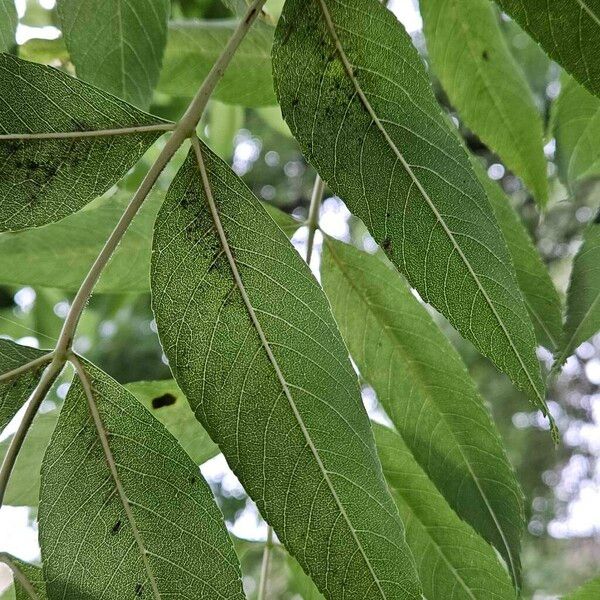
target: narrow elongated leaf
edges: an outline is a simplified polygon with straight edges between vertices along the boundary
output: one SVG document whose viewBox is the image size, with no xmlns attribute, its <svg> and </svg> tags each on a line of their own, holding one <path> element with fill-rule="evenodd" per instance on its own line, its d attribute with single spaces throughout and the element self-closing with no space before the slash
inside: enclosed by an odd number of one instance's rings
<svg viewBox="0 0 600 600">
<path fill-rule="evenodd" d="M 600 148 L 598 144 L 598 139 L 600 135 L 600 99 L 592 94 L 571 78 L 565 77 L 562 81 L 561 93 L 553 105 L 552 119 L 553 131 L 556 141 L 556 155 L 560 178 L 564 184 L 574 189 L 577 183 L 587 178 L 600 175 Z"/>
<path fill-rule="evenodd" d="M 71 215 L 60 221 L 33 229 L 0 234 L 0 283 L 49 287 L 72 291 L 76 291 L 123 212 L 131 198 L 128 193 L 121 191 L 99 205 Z M 149 271 L 153 223 L 163 198 L 160 194 L 154 193 L 144 204 L 123 238 L 96 287 L 97 292 L 142 292 L 149 290 Z"/>
<path fill-rule="evenodd" d="M 15 372 L 15 375 L 4 381 L 0 381 L 0 431 L 4 428 L 26 401 L 35 387 L 44 368 L 45 364 L 39 364 L 34 368 L 25 372 Z M 0 376 L 8 374 L 44 356 L 48 352 L 33 348 L 22 346 L 6 339 L 0 339 Z"/>
<path fill-rule="evenodd" d="M 222 51 L 237 26 L 237 20 L 210 20 L 208 21 L 184 22 L 172 23 L 169 28 L 169 34 L 163 67 L 158 87 L 160 91 L 177 96 L 192 96 Z M 270 52 L 273 40 L 273 28 L 263 24 L 252 29 L 241 44 L 214 93 L 214 97 L 222 102 L 247 106 L 262 106 L 276 103 L 273 87 L 271 69 Z"/>
<path fill-rule="evenodd" d="M 400 435 L 381 425 L 373 424 L 377 447 L 387 481 L 405 524 L 407 540 L 417 563 L 425 597 L 430 600 L 516 600 L 516 594 L 509 577 L 491 546 L 479 537 L 473 529 L 456 515 L 416 461 Z"/>
<path fill-rule="evenodd" d="M 138 598 L 243 598 L 239 568 L 232 545 L 209 488 L 196 466 L 162 425 L 128 392 L 103 372 L 88 363 L 83 364 L 91 385 L 87 390 L 79 380 L 72 384 L 43 462 L 39 512 L 40 542 L 49 598 L 107 599 Z"/>
<path fill-rule="evenodd" d="M 343 337 L 362 376 L 376 391 L 377 397 L 418 462 L 457 513 L 499 549 L 517 583 L 520 577 L 520 537 L 524 525 L 522 493 L 504 451 L 497 431 L 460 357 L 424 308 L 388 262 L 327 237 L 322 265 L 322 281 Z"/>
<path fill-rule="evenodd" d="M 581 587 L 576 590 L 572 593 L 564 597 L 564 600 L 597 600 L 600 596 L 600 578 L 589 581 Z"/>
<path fill-rule="evenodd" d="M 482 166 L 477 160 L 473 159 L 474 168 L 486 192 L 509 250 L 526 307 L 534 326 L 537 342 L 551 350 L 557 349 L 562 329 L 562 312 L 560 299 L 549 273 L 531 239 L 520 217 L 511 205 L 510 200 L 498 184 L 490 179 Z"/>
<path fill-rule="evenodd" d="M 13 573 L 13 596 L 14 600 L 46 600 L 47 596 L 42 570 L 40 567 L 29 564 L 13 556 L 6 553 L 0 553 L 0 562 L 3 562 L 9 566 Z"/>
<path fill-rule="evenodd" d="M 533 95 L 522 72 L 510 52 L 499 26 L 496 10 L 488 0 L 420 0 L 429 57 L 433 67 L 451 101 L 468 127 L 474 131 L 489 148 L 496 152 L 515 173 L 522 178 L 541 205 L 546 204 L 548 193 L 545 159 L 543 149 L 542 121 L 534 101 Z"/>
<path fill-rule="evenodd" d="M 14 0 L 0 0 L 0 52 L 7 52 L 13 49 L 16 44 L 15 37 L 15 33 L 18 22 L 18 18 L 15 6 Z"/>
<path fill-rule="evenodd" d="M 278 25 L 273 55 L 275 80 L 283 114 L 306 155 L 330 187 L 366 225 L 378 243 L 426 301 L 443 313 L 465 338 L 469 339 L 522 389 L 542 411 L 547 412 L 539 366 L 535 354 L 535 336 L 522 299 L 508 253 L 487 198 L 470 165 L 467 156 L 437 105 L 422 63 L 401 24 L 378 0 L 358 0 L 350 6 L 338 0 L 288 0 Z"/>
<path fill-rule="evenodd" d="M 144 109 L 149 106 L 154 88 L 158 80 L 167 34 L 167 23 L 170 11 L 170 0 L 58 0 L 57 4 L 63 35 L 78 77 Z"/>
<path fill-rule="evenodd" d="M 594 221 L 585 231 L 583 243 L 574 260 L 567 296 L 567 310 L 565 327 L 559 353 L 556 362 L 556 367 L 561 366 L 580 344 L 588 339 L 600 330 L 600 212 Z"/>
<path fill-rule="evenodd" d="M 195 418 L 187 400 L 173 379 L 165 381 L 145 381 L 128 384 L 126 387 L 167 429 L 173 435 L 195 464 L 199 465 L 217 455 L 219 451 L 206 432 Z"/>
<path fill-rule="evenodd" d="M 55 69 L 2 54 L 0 58 L 0 187 L 0 231 L 22 229 L 56 221 L 80 209 L 92 199 L 102 194 L 134 165 L 165 128 L 166 122 L 138 110 L 122 101 Z M 97 133 L 132 128 L 137 130 L 129 134 L 105 135 Z M 49 134 L 66 135 L 56 139 L 43 138 Z M 30 134 L 42 134 L 42 138 L 31 139 Z"/>
<path fill-rule="evenodd" d="M 594 94 L 600 95 L 600 49 L 596 41 L 600 35 L 600 4 L 595 0 L 496 0 L 497 4 L 540 44 L 547 54 Z"/>
<path fill-rule="evenodd" d="M 385 485 L 356 378 L 322 290 L 299 255 L 241 180 L 209 150 L 198 144 L 196 157 L 191 153 L 172 185 L 156 223 L 151 279 L 153 304 L 161 340 L 174 374 L 198 418 L 221 449 L 227 461 L 278 536 L 328 598 L 421 598 L 413 561 L 405 545 L 402 524 Z"/>
</svg>

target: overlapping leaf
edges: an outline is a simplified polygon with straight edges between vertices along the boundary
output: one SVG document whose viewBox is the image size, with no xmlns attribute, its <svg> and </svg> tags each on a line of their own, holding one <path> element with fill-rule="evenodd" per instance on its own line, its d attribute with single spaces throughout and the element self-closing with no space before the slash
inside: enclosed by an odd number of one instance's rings
<svg viewBox="0 0 600 600">
<path fill-rule="evenodd" d="M 600 48 L 596 42 L 600 35 L 600 4 L 595 0 L 496 0 L 497 4 L 537 41 L 551 58 L 557 62 L 569 73 L 596 95 L 600 95 Z"/>
<path fill-rule="evenodd" d="M 90 400 L 79 380 L 72 384 L 43 462 L 39 512 L 40 542 L 49 598 L 154 598 L 243 598 L 239 565 L 219 511 L 197 467 L 162 425 L 123 388 L 96 367 L 83 363 L 90 380 Z"/>
<path fill-rule="evenodd" d="M 414 565 L 404 541 L 402 524 L 385 485 L 357 381 L 324 294 L 298 254 L 241 180 L 206 148 L 198 144 L 196 157 L 192 153 L 175 179 L 157 219 L 152 266 L 153 306 L 163 347 L 174 374 L 197 417 L 219 445 L 228 462 L 279 537 L 328 598 L 421 598 Z"/>
<path fill-rule="evenodd" d="M 44 368 L 42 364 L 33 369 L 22 373 L 18 372 L 7 380 L 0 382 L 0 431 L 5 427 L 27 400 L 35 387 Z M 22 346 L 6 339 L 0 339 L 0 376 L 7 374 L 28 364 L 44 356 L 47 352 L 33 348 Z"/>
<path fill-rule="evenodd" d="M 509 577 L 494 551 L 471 527 L 456 515 L 416 461 L 400 435 L 384 426 L 373 424 L 378 451 L 387 481 L 405 524 L 407 540 L 417 563 L 425 597 L 430 600 L 516 600 L 516 594 Z"/>
<path fill-rule="evenodd" d="M 0 52 L 8 52 L 13 49 L 16 43 L 15 38 L 15 33 L 18 21 L 14 0 L 0 0 Z"/>
<path fill-rule="evenodd" d="M 38 226 L 58 220 L 80 209 L 91 200 L 103 193 L 132 167 L 160 134 L 166 122 L 142 112 L 128 104 L 53 68 L 24 61 L 3 53 L 0 58 L 0 232 Z M 141 127 L 141 131 L 125 135 L 98 135 L 97 131 Z M 24 139 L 30 134 L 58 134 L 68 135 L 60 139 Z"/>
<path fill-rule="evenodd" d="M 9 566 L 13 573 L 13 585 L 0 595 L 0 600 L 46 600 L 47 596 L 45 586 L 42 570 L 40 567 L 22 561 L 13 556 L 6 553 L 0 553 L 0 562 L 3 562 Z"/>
<path fill-rule="evenodd" d="M 597 600 L 598 597 L 600 597 L 600 578 L 589 581 L 585 584 L 576 590 L 572 593 L 565 596 L 563 600 Z"/>
<path fill-rule="evenodd" d="M 237 20 L 211 20 L 213 21 L 177 22 L 170 25 L 163 67 L 158 87 L 160 91 L 177 96 L 192 96 L 222 51 L 237 25 Z M 273 88 L 271 69 L 270 52 L 273 39 L 273 28 L 264 25 L 252 29 L 241 44 L 214 93 L 214 98 L 226 103 L 248 106 L 262 106 L 276 103 Z"/>
<path fill-rule="evenodd" d="M 519 284 L 527 310 L 533 323 L 538 343 L 551 350 L 557 349 L 562 329 L 562 318 L 561 301 L 549 273 L 531 239 L 520 217 L 511 205 L 510 200 L 498 184 L 491 180 L 480 163 L 473 159 L 473 166 L 486 192 L 509 250 Z"/>
<path fill-rule="evenodd" d="M 420 0 L 428 52 L 433 67 L 451 101 L 468 127 L 474 131 L 490 148 L 497 153 L 514 172 L 522 178 L 541 205 L 546 204 L 548 193 L 545 159 L 543 149 L 542 121 L 527 81 L 511 54 L 499 26 L 496 10 L 488 0 Z"/>
<path fill-rule="evenodd" d="M 600 148 L 598 144 L 598 138 L 600 134 L 600 99 L 581 86 L 571 78 L 565 77 L 562 81 L 561 93 L 553 105 L 552 119 L 553 131 L 556 141 L 556 156 L 560 176 L 564 184 L 574 189 L 577 184 L 587 178 L 600 175 Z"/>
<path fill-rule="evenodd" d="M 520 578 L 520 538 L 524 523 L 522 493 L 507 459 L 497 431 L 460 357 L 426 311 L 388 262 L 344 244 L 327 238 L 322 266 L 322 281 L 343 337 L 362 376 L 376 391 L 377 397 L 418 462 L 456 512 L 497 548 L 504 558 L 515 580 Z"/>
<path fill-rule="evenodd" d="M 78 77 L 145 110 L 150 104 L 154 88 L 158 80 L 167 33 L 167 23 L 170 11 L 170 0 L 163 0 L 58 0 L 57 4 L 63 35 Z"/>
<path fill-rule="evenodd" d="M 600 213 L 586 229 L 582 246 L 575 257 L 567 295 L 567 313 L 563 336 L 555 366 L 560 367 L 579 345 L 591 337 L 600 330 Z"/>
<path fill-rule="evenodd" d="M 520 293 L 505 244 L 488 201 L 455 134 L 450 129 L 435 100 L 425 70 L 405 31 L 390 12 L 376 0 L 359 0 L 349 5 L 338 0 L 288 0 L 278 25 L 273 53 L 275 82 L 284 116 L 307 157 L 330 187 L 365 224 L 396 266 L 405 273 L 413 287 L 484 354 L 493 360 L 545 413 L 544 388 L 535 354 L 535 335 Z"/>
</svg>

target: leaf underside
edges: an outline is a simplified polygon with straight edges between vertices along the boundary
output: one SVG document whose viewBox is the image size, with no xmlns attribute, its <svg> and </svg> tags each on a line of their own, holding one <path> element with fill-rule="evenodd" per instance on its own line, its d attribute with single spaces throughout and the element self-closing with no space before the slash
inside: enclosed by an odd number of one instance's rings
<svg viewBox="0 0 600 600">
<path fill-rule="evenodd" d="M 160 130 L 126 135 L 79 137 L 72 137 L 65 139 L 24 140 L 20 139 L 0 140 L 0 231 L 15 230 L 38 226 L 58 220 L 82 208 L 90 201 L 106 191 L 135 165 L 150 145 L 161 135 Z M 1 54 L 0 62 L 0 134 L 17 134 L 83 132 L 165 124 L 162 120 L 147 114 L 106 93 L 53 68 L 21 60 L 6 54 Z"/>
<path fill-rule="evenodd" d="M 342 335 L 363 378 L 373 387 L 382 406 L 419 464 L 457 514 L 497 548 L 504 558 L 515 581 L 520 582 L 520 538 L 524 527 L 523 498 L 514 473 L 507 459 L 497 431 L 459 355 L 389 262 L 380 256 L 367 254 L 345 244 L 327 238 L 321 268 L 323 284 Z"/>
<path fill-rule="evenodd" d="M 544 385 L 535 353 L 534 331 L 526 311 L 507 250 L 490 205 L 462 147 L 441 113 L 422 64 L 403 27 L 377 0 L 358 0 L 351 7 L 337 0 L 288 0 L 278 25 L 273 54 L 276 89 L 284 116 L 305 154 L 332 190 L 344 200 L 352 212 L 360 217 L 394 264 L 404 273 L 423 299 L 442 312 L 458 330 L 514 381 L 540 409 L 547 413 Z"/>
<path fill-rule="evenodd" d="M 160 73 L 162 58 L 167 36 L 167 23 L 170 11 L 170 0 L 84 0 L 58 0 L 57 5 L 63 35 L 78 77 L 143 109 L 147 109 Z"/>
<path fill-rule="evenodd" d="M 175 376 L 196 415 L 226 457 L 229 464 L 281 540 L 328 598 L 421 598 L 413 562 L 404 542 L 402 525 L 384 482 L 357 381 L 324 295 L 305 263 L 238 176 L 204 146 L 198 146 L 206 169 L 204 182 L 195 157 L 191 154 L 174 181 L 157 219 L 151 276 L 153 306 L 163 347 Z"/>
<path fill-rule="evenodd" d="M 105 433 L 114 472 L 110 468 L 99 431 L 80 381 L 73 381 L 43 462 L 39 512 L 40 541 L 48 595 L 51 600 L 64 598 L 121 600 L 125 598 L 148 599 L 170 598 L 243 599 L 239 565 L 219 511 L 197 467 L 162 425 L 131 394 L 100 370 L 88 363 L 83 365 L 88 374 L 101 428 Z"/>
<path fill-rule="evenodd" d="M 0 553 L 0 562 L 3 562 L 9 566 L 13 573 L 13 585 L 0 595 L 0 600 L 4 600 L 6 594 L 11 598 L 15 600 L 46 600 L 47 596 L 43 575 L 42 568 L 22 561 L 11 555 L 4 553 Z"/>
<path fill-rule="evenodd" d="M 429 600 L 516 600 L 516 594 L 508 575 L 491 546 L 481 539 L 472 528 L 455 514 L 411 454 L 400 435 L 380 425 L 373 424 L 379 454 L 387 481 L 405 524 L 407 541 L 417 563 L 425 597 Z"/>
</svg>

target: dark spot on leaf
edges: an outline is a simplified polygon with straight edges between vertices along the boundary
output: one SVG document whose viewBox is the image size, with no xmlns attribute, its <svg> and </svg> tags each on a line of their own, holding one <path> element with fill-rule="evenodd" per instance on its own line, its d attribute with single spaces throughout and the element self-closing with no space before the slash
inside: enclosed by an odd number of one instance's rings
<svg viewBox="0 0 600 600">
<path fill-rule="evenodd" d="M 117 534 L 120 530 L 122 526 L 122 524 L 121 520 L 117 520 L 112 529 L 112 533 L 115 534 Z"/>
<path fill-rule="evenodd" d="M 594 220 L 595 225 L 596 224 L 600 224 L 600 211 L 599 211 Z"/>
<path fill-rule="evenodd" d="M 135 589 L 135 594 L 137 597 L 141 597 L 143 593 L 143 584 L 139 583 L 137 583 Z"/>
<path fill-rule="evenodd" d="M 195 484 L 197 480 L 196 476 L 191 476 L 189 480 L 191 485 L 193 485 Z"/>
<path fill-rule="evenodd" d="M 292 101 L 292 107 L 297 107 L 299 103 L 299 99 L 298 98 L 294 98 Z"/>
<path fill-rule="evenodd" d="M 489 55 L 487 50 L 485 50 L 482 52 L 482 56 L 483 60 L 488 61 L 489 59 Z"/>
<path fill-rule="evenodd" d="M 390 238 L 386 237 L 383 241 L 382 243 L 382 247 L 384 251 L 388 257 L 391 255 L 392 242 Z"/>
<path fill-rule="evenodd" d="M 158 409 L 175 404 L 177 399 L 172 393 L 166 393 L 151 400 L 153 410 L 154 409 Z"/>
</svg>

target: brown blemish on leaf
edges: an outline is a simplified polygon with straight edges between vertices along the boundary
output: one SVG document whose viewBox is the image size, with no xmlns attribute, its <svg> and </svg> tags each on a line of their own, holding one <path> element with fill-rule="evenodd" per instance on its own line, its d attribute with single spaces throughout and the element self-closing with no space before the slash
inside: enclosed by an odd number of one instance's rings
<svg viewBox="0 0 600 600">
<path fill-rule="evenodd" d="M 154 398 L 153 398 L 151 402 L 153 409 L 158 409 L 175 404 L 177 399 L 172 393 L 166 393 L 162 395 Z"/>
</svg>

